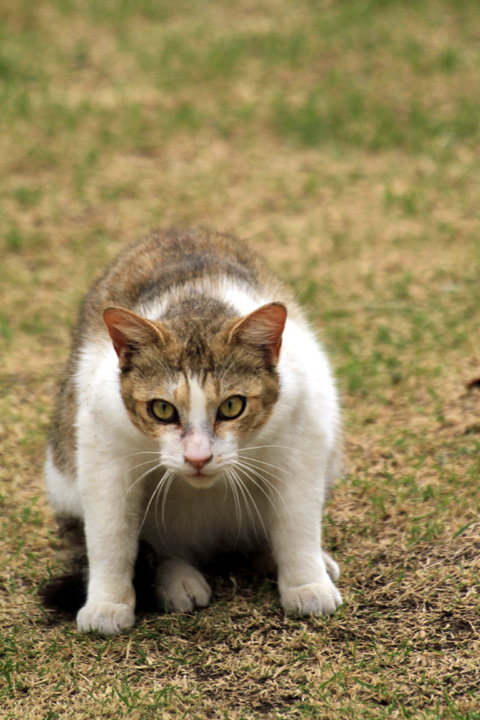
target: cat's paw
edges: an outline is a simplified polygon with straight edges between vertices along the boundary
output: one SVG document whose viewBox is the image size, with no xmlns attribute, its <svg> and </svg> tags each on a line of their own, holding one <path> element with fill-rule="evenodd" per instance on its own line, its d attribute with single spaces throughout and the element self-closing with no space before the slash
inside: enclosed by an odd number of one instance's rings
<svg viewBox="0 0 480 720">
<path fill-rule="evenodd" d="M 157 596 L 161 606 L 170 612 L 190 612 L 196 607 L 204 607 L 208 605 L 211 597 L 211 589 L 203 575 L 192 566 L 185 562 L 172 559 L 161 563 L 157 575 Z"/>
<path fill-rule="evenodd" d="M 341 594 L 329 578 L 322 582 L 307 584 L 299 586 L 287 588 L 281 593 L 281 599 L 282 605 L 286 611 L 302 615 L 323 615 L 332 614 L 339 607 L 342 602 Z"/>
<path fill-rule="evenodd" d="M 77 627 L 79 632 L 83 632 L 96 631 L 102 634 L 111 635 L 118 633 L 133 626 L 135 618 L 133 609 L 129 605 L 102 601 L 89 601 L 79 612 L 77 616 Z"/>
</svg>

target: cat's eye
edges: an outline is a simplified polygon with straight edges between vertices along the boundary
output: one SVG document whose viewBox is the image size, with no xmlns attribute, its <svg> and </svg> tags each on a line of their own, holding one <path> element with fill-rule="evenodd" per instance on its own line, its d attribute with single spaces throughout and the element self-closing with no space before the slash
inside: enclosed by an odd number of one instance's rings
<svg viewBox="0 0 480 720">
<path fill-rule="evenodd" d="M 228 398 L 222 402 L 218 409 L 218 418 L 224 420 L 231 420 L 240 416 L 245 408 L 246 404 L 246 399 L 242 396 L 236 395 Z"/>
<path fill-rule="evenodd" d="M 169 423 L 174 422 L 177 418 L 177 412 L 175 407 L 170 403 L 166 401 L 158 399 L 155 399 L 149 403 L 149 409 L 154 418 L 160 421 L 165 423 Z"/>
</svg>

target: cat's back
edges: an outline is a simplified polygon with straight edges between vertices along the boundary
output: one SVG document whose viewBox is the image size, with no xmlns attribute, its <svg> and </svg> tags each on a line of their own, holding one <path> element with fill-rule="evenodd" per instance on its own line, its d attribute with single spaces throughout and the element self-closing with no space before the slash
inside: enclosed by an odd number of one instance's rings
<svg viewBox="0 0 480 720">
<path fill-rule="evenodd" d="M 271 298 L 289 305 L 295 311 L 296 307 L 291 293 L 270 271 L 261 258 L 246 244 L 227 234 L 200 229 L 184 230 L 173 229 L 152 234 L 127 247 L 96 282 L 86 297 L 82 308 L 79 326 L 83 335 L 87 332 L 106 334 L 101 313 L 106 306 L 115 305 L 138 311 L 153 305 L 167 295 L 181 291 L 211 292 L 215 294 L 228 287 L 260 297 Z"/>
</svg>

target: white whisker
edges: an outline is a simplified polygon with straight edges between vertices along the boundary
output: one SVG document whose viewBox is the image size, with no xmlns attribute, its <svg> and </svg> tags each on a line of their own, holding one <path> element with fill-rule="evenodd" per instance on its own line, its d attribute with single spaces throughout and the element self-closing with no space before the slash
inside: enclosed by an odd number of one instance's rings
<svg viewBox="0 0 480 720">
<path fill-rule="evenodd" d="M 159 529 L 158 520 L 158 504 L 162 490 L 163 490 L 167 481 L 174 472 L 168 469 L 159 482 L 155 491 L 156 496 L 155 507 L 155 523 L 157 530 Z M 162 508 L 163 506 L 163 500 L 162 502 Z M 164 497 L 165 499 L 165 492 Z"/>
<path fill-rule="evenodd" d="M 137 478 L 135 480 L 125 494 L 126 498 L 132 490 L 147 476 L 151 473 L 165 466 L 160 461 L 159 463 L 146 471 Z"/>
<path fill-rule="evenodd" d="M 122 459 L 127 460 L 133 457 L 141 455 L 143 456 L 148 455 L 152 455 L 159 456 L 160 454 L 161 453 L 157 450 L 153 451 L 149 451 L 143 450 L 145 451 L 141 451 L 125 455 Z"/>
<path fill-rule="evenodd" d="M 247 485 L 243 481 L 240 476 L 238 476 L 240 487 L 244 490 L 251 502 L 258 516 L 261 525 L 263 530 L 264 536 L 268 538 L 268 534 L 265 527 L 262 516 L 254 499 Z M 256 525 L 253 520 L 253 517 L 250 512 L 250 516 L 253 528 L 254 529 L 257 542 L 258 544 L 259 540 Z"/>
<path fill-rule="evenodd" d="M 237 530 L 237 535 L 235 540 L 235 544 L 237 543 L 240 535 L 241 527 L 241 509 L 240 500 L 238 495 L 238 491 L 236 485 L 236 480 L 235 476 L 232 472 L 232 468 L 226 468 L 225 471 L 227 477 L 230 482 L 229 486 L 231 490 L 234 501 L 235 512 L 236 516 L 238 529 Z"/>
<path fill-rule="evenodd" d="M 287 481 L 279 477 L 274 473 L 264 468 L 258 467 L 252 463 L 247 462 L 243 459 L 241 460 L 237 460 L 235 464 L 238 464 L 245 469 L 249 470 L 254 471 L 255 475 L 260 478 L 280 496 L 282 495 L 280 491 L 271 480 L 265 476 L 267 474 L 275 480 L 285 483 Z"/>
<path fill-rule="evenodd" d="M 252 527 L 255 531 L 256 535 L 256 527 L 254 522 L 253 517 L 249 504 L 247 495 L 246 495 L 244 483 L 243 483 L 239 474 L 232 467 L 231 469 L 232 475 L 234 478 L 236 486 L 243 500 L 248 517 L 250 521 Z M 257 539 L 258 542 L 258 536 Z"/>
<path fill-rule="evenodd" d="M 246 461 L 243 457 L 242 460 L 237 460 L 236 463 L 243 467 L 245 471 L 249 471 L 254 472 L 256 476 L 260 479 L 270 488 L 275 492 L 282 503 L 289 516 L 290 514 L 290 509 L 287 504 L 284 497 L 281 492 L 276 486 L 277 485 L 265 476 L 268 475 L 275 480 L 284 484 L 288 483 L 286 479 L 280 477 L 276 474 L 262 467 L 258 467 L 253 463 L 246 462 Z M 278 511 L 271 497 L 269 497 L 270 502 L 278 517 Z M 296 476 L 290 475 L 294 480 Z"/>
<path fill-rule="evenodd" d="M 169 471 L 165 477 L 168 478 L 166 486 L 163 494 L 162 503 L 162 511 L 161 515 L 162 519 L 162 523 L 165 531 L 166 531 L 165 514 L 166 499 L 173 480 L 175 474 L 173 471 Z"/>
<path fill-rule="evenodd" d="M 238 451 L 238 456 L 245 460 L 251 461 L 251 462 L 267 466 L 283 473 L 287 476 L 294 479 L 297 477 L 295 475 L 289 472 L 284 468 L 262 460 L 245 455 Z M 285 481 L 277 475 L 276 477 L 280 480 Z"/>
<path fill-rule="evenodd" d="M 148 464 L 150 464 L 155 463 L 158 459 L 158 454 L 156 454 L 156 457 L 139 464 L 136 465 L 130 468 L 130 472 Z"/>
<path fill-rule="evenodd" d="M 157 501 L 158 503 L 159 495 L 167 482 L 167 486 L 162 501 L 162 519 L 165 528 L 164 515 L 164 507 L 166 495 L 174 476 L 174 472 L 167 469 L 164 475 L 160 479 L 155 489 L 150 498 L 144 513 L 142 521 L 138 533 L 138 537 L 140 535 L 153 502 L 157 495 Z M 157 530 L 158 528 L 157 520 L 156 518 Z"/>
<path fill-rule="evenodd" d="M 282 449 L 303 454 L 304 456 L 309 454 L 297 448 L 281 445 L 262 445 L 260 446 L 249 446 L 240 449 L 243 450 L 250 450 L 273 449 Z"/>
<path fill-rule="evenodd" d="M 227 373 L 231 370 L 235 363 L 235 360 L 232 360 L 229 365 L 223 367 L 222 371 L 219 377 L 219 381 L 222 382 L 224 379 Z"/>
<path fill-rule="evenodd" d="M 281 493 L 270 480 L 269 480 L 257 469 L 237 461 L 236 464 L 240 467 L 250 480 L 265 496 L 279 519 L 280 519 L 278 510 L 270 495 L 263 486 L 252 477 L 252 473 L 260 480 L 277 493 L 278 496 L 289 514 L 289 509 Z"/>
<path fill-rule="evenodd" d="M 258 461 L 252 458 L 248 458 L 244 456 L 239 455 L 240 461 L 244 463 L 250 467 L 253 467 L 261 473 L 263 474 L 265 473 L 279 482 L 285 484 L 289 483 L 289 479 L 294 481 L 297 479 L 295 475 L 288 473 L 286 479 L 277 474 L 266 468 L 269 467 L 279 470 L 281 472 L 287 472 L 282 470 L 282 469 L 268 463 L 262 463 L 262 465 L 266 465 L 268 467 L 258 466 Z"/>
<path fill-rule="evenodd" d="M 162 477 L 156 487 L 150 498 L 144 513 L 143 518 L 138 531 L 138 537 L 140 537 L 142 530 L 149 512 L 151 506 L 154 499 L 156 495 L 160 490 L 163 484 L 163 477 Z"/>
</svg>

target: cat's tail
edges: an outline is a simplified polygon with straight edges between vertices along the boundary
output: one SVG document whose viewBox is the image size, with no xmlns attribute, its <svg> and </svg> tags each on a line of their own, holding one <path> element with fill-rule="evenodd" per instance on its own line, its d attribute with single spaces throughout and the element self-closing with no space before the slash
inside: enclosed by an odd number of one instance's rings
<svg viewBox="0 0 480 720">
<path fill-rule="evenodd" d="M 71 573 L 51 578 L 39 588 L 39 593 L 42 605 L 47 609 L 63 615 L 74 616 L 86 602 L 86 596 L 87 580 L 84 573 L 79 572 L 75 573 Z"/>
<path fill-rule="evenodd" d="M 57 519 L 63 565 L 69 569 L 67 573 L 57 576 L 52 576 L 39 587 L 39 595 L 43 606 L 47 609 L 65 615 L 71 616 L 76 614 L 86 601 L 88 578 L 88 565 L 85 536 L 83 523 L 79 519 L 58 515 Z"/>
</svg>

